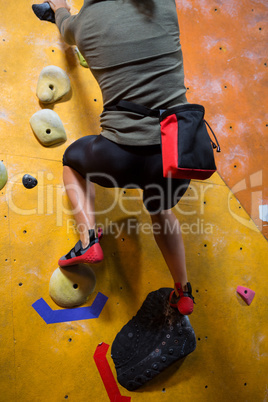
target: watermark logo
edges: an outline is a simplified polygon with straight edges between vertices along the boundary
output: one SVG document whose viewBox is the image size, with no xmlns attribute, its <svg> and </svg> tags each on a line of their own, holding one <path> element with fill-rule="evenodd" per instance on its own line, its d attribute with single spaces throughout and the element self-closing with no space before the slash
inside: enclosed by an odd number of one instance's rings
<svg viewBox="0 0 268 402">
<path fill-rule="evenodd" d="M 130 235 L 141 235 L 139 234 L 148 235 L 171 234 L 194 235 L 209 235 L 213 234 L 213 225 L 203 219 L 198 218 L 193 222 L 183 222 L 180 226 L 176 221 L 172 226 L 168 220 L 165 221 L 164 227 L 158 223 L 140 222 L 134 217 L 132 217 L 120 222 L 113 222 L 107 216 L 105 220 L 97 225 L 99 229 L 102 229 L 105 234 L 111 235 L 116 239 L 120 238 L 123 234 Z M 67 220 L 67 234 L 71 233 L 75 234 L 86 231 L 87 227 L 82 224 L 76 225 L 76 221 L 72 218 Z"/>
<path fill-rule="evenodd" d="M 95 196 L 94 184 L 90 180 L 90 174 L 87 178 L 85 188 L 82 193 L 78 185 L 74 184 L 69 184 L 65 187 L 61 184 L 52 183 L 55 178 L 52 173 L 42 171 L 30 174 L 36 177 L 38 184 L 35 189 L 25 191 L 33 191 L 34 196 L 31 202 L 31 209 L 18 198 L 15 185 L 21 182 L 21 173 L 9 178 L 7 194 L 9 207 L 12 212 L 23 216 L 40 215 L 55 215 L 55 226 L 62 226 L 67 220 L 67 231 L 74 230 L 74 216 L 82 211 L 89 215 L 92 214 L 101 221 L 105 221 L 104 229 L 116 237 L 120 236 L 123 231 L 129 233 L 142 233 L 147 234 L 156 233 L 161 229 L 148 223 L 141 224 L 137 220 L 133 220 L 133 216 L 137 217 L 148 210 L 145 206 L 157 205 L 160 210 L 154 210 L 154 213 L 160 212 L 167 205 L 174 205 L 173 211 L 184 217 L 180 230 L 182 234 L 212 234 L 214 225 L 204 220 L 204 201 L 207 191 L 214 187 L 209 183 L 198 183 L 192 182 L 189 187 L 184 185 L 173 188 L 171 180 L 167 179 L 167 185 L 165 189 L 157 184 L 150 184 L 144 187 L 145 199 L 142 190 L 132 183 L 131 183 L 121 189 L 114 178 L 106 174 L 95 174 L 105 187 L 113 189 L 112 197 L 107 197 L 94 211 L 90 210 L 92 204 L 87 201 Z M 107 218 L 113 212 L 115 208 L 119 209 L 129 221 L 124 227 L 120 224 L 112 221 Z M 72 193 L 77 201 L 72 207 L 66 195 Z M 181 202 L 177 202 L 186 190 L 188 196 Z M 165 227 L 166 232 L 174 232 L 175 228 Z M 140 191 L 126 191 L 130 189 L 135 189 Z M 75 227 L 79 232 L 83 229 Z"/>
<path fill-rule="evenodd" d="M 243 179 L 233 186 L 228 196 L 228 209 L 233 218 L 241 224 L 250 229 L 256 231 L 262 231 L 262 221 L 259 217 L 259 207 L 262 201 L 262 190 L 257 188 L 262 186 L 263 182 L 263 174 L 262 170 L 260 170 L 250 175 L 249 180 Z M 250 198 L 251 210 L 249 211 L 250 217 L 247 219 L 242 217 L 232 210 L 232 197 L 245 190 L 249 190 L 251 199 Z"/>
</svg>

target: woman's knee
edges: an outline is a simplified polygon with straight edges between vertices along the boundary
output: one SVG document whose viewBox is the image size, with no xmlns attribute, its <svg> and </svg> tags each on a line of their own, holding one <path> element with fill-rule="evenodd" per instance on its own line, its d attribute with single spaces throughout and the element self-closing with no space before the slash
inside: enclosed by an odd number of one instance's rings
<svg viewBox="0 0 268 402">
<path fill-rule="evenodd" d="M 173 211 L 170 209 L 165 209 L 167 210 L 163 210 L 155 212 L 150 212 L 149 210 L 150 217 L 153 223 L 155 222 L 159 222 L 159 223 L 164 221 L 169 218 L 170 218 L 171 215 L 174 215 Z"/>
</svg>

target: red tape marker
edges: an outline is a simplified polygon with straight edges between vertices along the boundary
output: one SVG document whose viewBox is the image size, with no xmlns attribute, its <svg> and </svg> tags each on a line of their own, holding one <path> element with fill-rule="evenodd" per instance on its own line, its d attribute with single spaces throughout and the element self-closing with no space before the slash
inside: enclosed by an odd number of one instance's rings
<svg viewBox="0 0 268 402">
<path fill-rule="evenodd" d="M 109 348 L 109 344 L 101 343 L 97 347 L 93 356 L 97 367 L 103 382 L 108 395 L 111 402 L 131 401 L 131 397 L 121 396 L 120 391 L 106 357 L 107 352 Z"/>
</svg>

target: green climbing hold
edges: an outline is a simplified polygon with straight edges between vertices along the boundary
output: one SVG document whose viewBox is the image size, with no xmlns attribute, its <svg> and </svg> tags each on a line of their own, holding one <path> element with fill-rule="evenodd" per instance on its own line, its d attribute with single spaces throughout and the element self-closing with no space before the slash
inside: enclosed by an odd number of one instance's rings
<svg viewBox="0 0 268 402">
<path fill-rule="evenodd" d="M 8 177 L 6 168 L 3 162 L 1 160 L 0 162 L 0 190 L 4 187 L 7 182 Z"/>
<path fill-rule="evenodd" d="M 76 48 L 76 52 L 80 63 L 83 67 L 88 68 L 89 68 L 89 67 L 85 59 L 82 55 L 77 47 Z"/>
</svg>

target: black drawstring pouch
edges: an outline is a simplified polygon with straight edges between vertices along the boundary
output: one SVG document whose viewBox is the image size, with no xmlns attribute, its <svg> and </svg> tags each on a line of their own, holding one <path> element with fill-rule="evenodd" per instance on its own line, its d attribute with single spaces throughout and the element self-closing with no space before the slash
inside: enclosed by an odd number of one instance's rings
<svg viewBox="0 0 268 402">
<path fill-rule="evenodd" d="M 213 149 L 217 148 L 217 152 L 220 152 L 220 147 L 216 137 L 210 126 L 204 119 L 205 110 L 203 106 L 195 104 L 184 104 L 166 110 L 158 109 L 152 109 L 123 100 L 121 100 L 116 105 L 105 108 L 105 110 L 126 110 L 146 116 L 158 117 L 161 125 L 161 141 L 163 168 L 163 177 L 194 179 L 203 180 L 208 178 L 217 170 L 216 167 Z M 211 140 L 207 128 L 208 127 L 215 138 L 216 144 Z"/>
<path fill-rule="evenodd" d="M 205 111 L 203 106 L 192 104 L 186 104 L 169 109 L 162 113 L 160 117 L 162 153 L 163 163 L 163 173 L 164 177 L 195 179 L 203 180 L 208 178 L 217 170 L 215 162 L 213 148 L 217 148 L 217 151 L 220 152 L 220 147 L 214 133 L 208 124 L 204 119 L 204 115 Z M 207 130 L 207 126 L 209 127 L 216 140 L 217 145 L 211 140 Z"/>
</svg>

